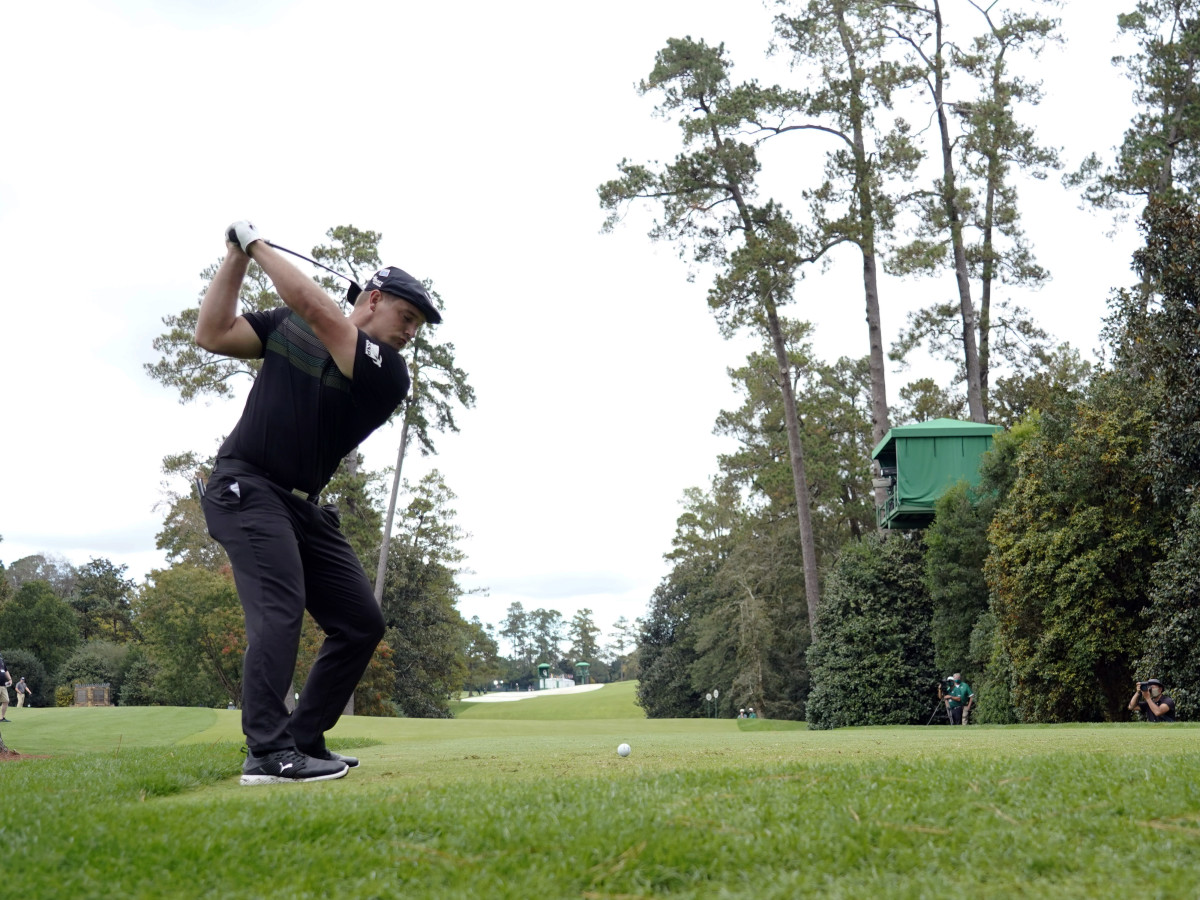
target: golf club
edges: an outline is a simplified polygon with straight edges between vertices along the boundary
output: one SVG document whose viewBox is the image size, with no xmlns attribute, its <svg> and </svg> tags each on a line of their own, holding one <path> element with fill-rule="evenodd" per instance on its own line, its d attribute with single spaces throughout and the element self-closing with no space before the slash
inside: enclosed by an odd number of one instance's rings
<svg viewBox="0 0 1200 900">
<path fill-rule="evenodd" d="M 347 290 L 346 299 L 349 304 L 353 306 L 357 297 L 361 292 L 361 287 L 351 278 L 329 267 L 295 251 L 289 249 L 266 239 L 260 239 L 269 246 L 279 251 L 287 253 L 303 260 L 315 266 L 319 267 L 348 282 L 349 286 Z"/>
</svg>

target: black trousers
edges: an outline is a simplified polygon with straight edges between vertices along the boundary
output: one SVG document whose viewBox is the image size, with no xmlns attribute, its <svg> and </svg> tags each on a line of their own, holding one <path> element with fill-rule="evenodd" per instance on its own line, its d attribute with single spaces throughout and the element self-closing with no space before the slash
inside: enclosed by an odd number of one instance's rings
<svg viewBox="0 0 1200 900">
<path fill-rule="evenodd" d="M 384 633 L 384 620 L 362 567 L 338 526 L 335 514 L 295 495 L 263 477 L 236 470 L 236 466 L 219 462 L 210 480 L 202 503 L 210 535 L 224 547 L 231 561 L 238 594 L 244 612 L 248 644 L 243 662 L 242 725 L 249 749 L 257 755 L 293 746 L 309 752 L 324 750 L 324 733 L 337 722 Z M 285 698 L 291 690 L 303 617 L 306 608 L 326 635 L 294 712 L 289 716 Z"/>
</svg>

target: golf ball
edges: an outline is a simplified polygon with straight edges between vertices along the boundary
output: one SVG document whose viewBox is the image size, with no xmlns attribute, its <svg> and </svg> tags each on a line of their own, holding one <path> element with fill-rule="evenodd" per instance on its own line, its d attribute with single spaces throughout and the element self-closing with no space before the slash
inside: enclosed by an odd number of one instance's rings
<svg viewBox="0 0 1200 900">
<path fill-rule="evenodd" d="M 617 751 L 619 756 L 624 757 L 628 757 L 631 752 L 631 746 L 627 743 L 623 743 L 618 746 Z"/>
</svg>

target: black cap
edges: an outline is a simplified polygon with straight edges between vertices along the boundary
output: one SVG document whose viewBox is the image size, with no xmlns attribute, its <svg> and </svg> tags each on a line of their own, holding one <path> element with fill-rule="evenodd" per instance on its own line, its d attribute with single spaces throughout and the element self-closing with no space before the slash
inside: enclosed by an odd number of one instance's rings
<svg viewBox="0 0 1200 900">
<path fill-rule="evenodd" d="M 1148 685 L 1156 685 L 1160 687 L 1163 687 L 1162 683 L 1156 678 L 1149 678 L 1144 683 Z"/>
<path fill-rule="evenodd" d="M 363 290 L 378 290 L 401 298 L 418 308 L 428 324 L 438 324 L 442 321 L 441 316 L 424 286 L 410 274 L 396 267 L 385 267 L 373 275 Z"/>
</svg>

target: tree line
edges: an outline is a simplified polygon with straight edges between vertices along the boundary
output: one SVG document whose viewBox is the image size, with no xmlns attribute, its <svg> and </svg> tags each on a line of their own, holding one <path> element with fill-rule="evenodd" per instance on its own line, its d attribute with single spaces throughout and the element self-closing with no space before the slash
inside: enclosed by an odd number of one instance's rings
<svg viewBox="0 0 1200 900">
<path fill-rule="evenodd" d="M 984 722 L 1122 719 L 1135 678 L 1154 674 L 1170 683 L 1183 713 L 1195 706 L 1200 669 L 1186 639 L 1197 604 L 1194 558 L 1200 369 L 1195 195 L 1200 175 L 1200 4 L 1192 0 L 1143 0 L 1116 20 L 1116 32 L 1132 51 L 1114 60 L 1131 77 L 1136 112 L 1110 162 L 1093 152 L 1061 181 L 1095 207 L 1138 219 L 1144 243 L 1131 262 L 1140 284 L 1112 291 L 1104 334 L 1105 357 L 1095 366 L 1045 332 L 1030 312 L 1007 299 L 1015 286 L 1040 287 L 1049 277 L 1023 230 L 1019 184 L 1065 169 L 1058 149 L 1042 146 L 1022 117 L 1043 95 L 1035 74 L 1044 49 L 1065 40 L 1051 2 L 780 0 L 770 47 L 790 56 L 794 84 L 736 83 L 726 48 L 687 37 L 669 39 L 638 89 L 681 129 L 680 152 L 669 163 L 623 161 L 598 193 L 610 230 L 636 205 L 653 211 L 650 239 L 670 242 L 712 278 L 707 300 L 724 334 L 754 334 L 763 348 L 729 373 L 743 404 L 719 415 L 714 429 L 737 440 L 707 487 L 688 490 L 668 559 L 672 569 L 652 595 L 639 639 L 640 702 L 650 716 L 702 716 L 702 698 L 718 687 L 724 715 L 743 706 L 820 726 L 926 721 L 942 674 L 961 669 L 978 688 Z M 940 499 L 934 524 L 923 532 L 880 532 L 874 518 L 881 488 L 869 454 L 892 426 L 944 416 L 1004 425 L 975 488 L 962 484 Z M 812 324 L 784 315 L 788 306 L 817 296 L 803 276 L 849 247 L 860 264 L 867 336 L 865 356 L 824 362 L 812 351 Z M 888 404 L 880 310 L 888 302 L 884 276 L 942 278 L 955 299 L 911 313 L 887 353 L 902 362 L 920 347 L 955 364 L 952 382 L 916 378 Z M 824 153 L 824 169 L 793 196 L 763 196 L 765 160 L 787 167 L 786 145 L 797 140 Z"/>
</svg>

